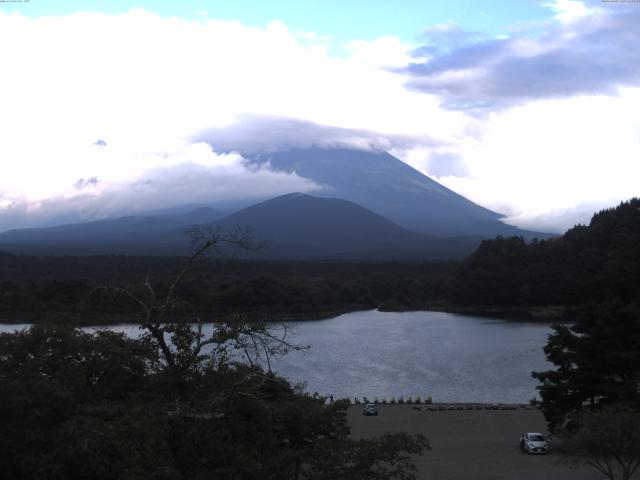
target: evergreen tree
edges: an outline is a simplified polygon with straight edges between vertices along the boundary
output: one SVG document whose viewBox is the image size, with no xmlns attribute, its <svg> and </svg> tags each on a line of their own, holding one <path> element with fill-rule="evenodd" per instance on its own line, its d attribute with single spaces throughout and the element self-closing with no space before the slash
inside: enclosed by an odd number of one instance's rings
<svg viewBox="0 0 640 480">
<path fill-rule="evenodd" d="M 533 372 L 533 376 L 542 383 L 538 388 L 541 394 L 543 411 L 552 429 L 559 426 L 574 414 L 584 409 L 594 410 L 607 405 L 624 405 L 640 408 L 640 312 L 635 305 L 607 304 L 586 308 L 581 312 L 579 321 L 574 326 L 556 326 L 544 350 L 547 358 L 557 368 L 543 372 Z"/>
</svg>

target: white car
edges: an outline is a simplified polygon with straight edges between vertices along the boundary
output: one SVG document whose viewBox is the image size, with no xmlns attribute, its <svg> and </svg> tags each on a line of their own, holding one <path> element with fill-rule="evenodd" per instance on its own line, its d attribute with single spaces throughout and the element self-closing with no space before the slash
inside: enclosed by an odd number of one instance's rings
<svg viewBox="0 0 640 480">
<path fill-rule="evenodd" d="M 540 433 L 530 432 L 521 434 L 520 443 L 520 447 L 522 451 L 532 454 L 546 454 L 548 451 L 548 441 L 546 437 Z"/>
<path fill-rule="evenodd" d="M 363 415 L 368 416 L 377 416 L 378 414 L 377 406 L 374 404 L 366 404 L 363 409 Z"/>
</svg>

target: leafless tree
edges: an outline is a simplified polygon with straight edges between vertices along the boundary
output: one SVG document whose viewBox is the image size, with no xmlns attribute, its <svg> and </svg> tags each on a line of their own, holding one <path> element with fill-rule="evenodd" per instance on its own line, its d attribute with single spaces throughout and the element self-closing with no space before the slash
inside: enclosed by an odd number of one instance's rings
<svg viewBox="0 0 640 480">
<path fill-rule="evenodd" d="M 574 432 L 568 432 L 563 435 L 561 451 L 567 463 L 577 465 L 583 464 L 592 467 L 611 480 L 629 480 L 640 467 L 640 412 L 625 408 L 608 407 L 602 410 L 585 412 L 575 419 L 577 426 Z"/>
<path fill-rule="evenodd" d="M 202 319 L 198 316 L 187 318 L 173 318 L 172 314 L 180 303 L 176 290 L 180 283 L 196 263 L 211 256 L 222 257 L 235 256 L 237 252 L 249 253 L 258 252 L 265 248 L 264 244 L 255 240 L 250 231 L 239 229 L 228 231 L 215 227 L 204 227 L 196 226 L 187 231 L 192 243 L 191 253 L 164 293 L 158 293 L 147 274 L 141 291 L 123 287 L 97 287 L 94 292 L 105 290 L 127 297 L 138 307 L 140 315 L 140 327 L 149 340 L 159 348 L 163 368 L 185 373 L 199 364 L 205 352 L 212 358 L 217 358 L 220 363 L 228 362 L 230 357 L 240 352 L 251 367 L 255 367 L 261 359 L 265 360 L 267 369 L 271 372 L 271 358 L 276 355 L 304 348 L 289 341 L 289 331 L 285 323 L 279 326 L 253 321 L 241 314 L 230 315 L 214 322 L 212 332 L 205 334 Z"/>
</svg>

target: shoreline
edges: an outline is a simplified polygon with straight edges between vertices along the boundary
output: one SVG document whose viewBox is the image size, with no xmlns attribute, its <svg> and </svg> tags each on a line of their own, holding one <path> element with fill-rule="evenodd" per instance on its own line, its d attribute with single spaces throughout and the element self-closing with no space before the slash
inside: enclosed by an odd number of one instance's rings
<svg viewBox="0 0 640 480">
<path fill-rule="evenodd" d="M 433 307 L 432 310 L 465 315 L 469 315 L 498 318 L 506 318 L 516 320 L 538 322 L 569 322 L 567 315 L 571 312 L 568 307 L 560 305 L 503 306 L 458 306 L 446 305 L 448 306 Z"/>
<path fill-rule="evenodd" d="M 571 311 L 569 307 L 555 305 L 545 306 L 458 306 L 439 304 L 425 305 L 419 308 L 389 308 L 383 305 L 370 308 L 349 308 L 310 312 L 243 312 L 250 320 L 261 321 L 270 323 L 320 321 L 334 318 L 341 315 L 363 311 L 376 311 L 388 313 L 419 312 L 439 312 L 517 321 L 549 323 L 555 322 L 566 323 L 572 321 L 566 317 Z M 137 323 L 139 317 L 135 314 L 90 314 L 82 315 L 75 313 L 53 312 L 55 313 L 22 313 L 0 314 L 0 325 L 33 324 L 55 321 L 66 318 L 81 327 L 104 326 Z M 221 320 L 233 313 L 202 313 L 187 316 L 193 318 L 201 317 L 204 323 L 209 323 Z"/>
<path fill-rule="evenodd" d="M 54 313 L 49 315 L 36 313 L 10 314 L 0 314 L 0 325 L 34 324 L 69 320 L 81 327 L 110 326 L 139 323 L 139 316 L 135 314 L 96 314 L 80 315 L 76 313 Z M 323 312 L 308 312 L 300 314 L 291 312 L 271 313 L 246 312 L 242 314 L 247 316 L 250 320 L 261 321 L 269 323 L 277 323 L 297 321 L 318 321 L 325 320 L 345 314 L 369 310 L 355 309 L 346 309 L 342 310 L 334 310 Z M 215 314 L 205 313 L 191 315 L 185 315 L 185 318 L 201 318 L 203 323 L 210 323 L 222 320 L 234 313 L 219 313 Z M 164 323 L 176 323 L 181 320 L 169 320 Z"/>
<path fill-rule="evenodd" d="M 398 403 L 399 402 L 392 403 L 388 402 L 384 403 L 372 401 L 354 403 L 348 398 L 350 408 L 372 404 L 378 407 L 410 407 L 414 410 L 418 410 L 434 412 L 436 411 L 491 410 L 509 411 L 518 410 L 541 410 L 541 406 L 537 404 L 533 405 L 529 403 L 520 402 L 516 403 L 490 402 L 467 402 L 463 401 L 453 402 L 447 402 L 415 403 L 408 402 Z"/>
</svg>

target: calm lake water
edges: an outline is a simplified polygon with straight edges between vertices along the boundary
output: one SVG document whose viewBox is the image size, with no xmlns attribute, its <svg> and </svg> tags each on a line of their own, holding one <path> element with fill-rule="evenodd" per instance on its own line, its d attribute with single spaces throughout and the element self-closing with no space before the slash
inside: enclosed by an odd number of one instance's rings
<svg viewBox="0 0 640 480">
<path fill-rule="evenodd" d="M 537 395 L 536 382 L 531 376 L 531 371 L 548 369 L 542 349 L 551 330 L 549 324 L 520 322 L 426 311 L 398 313 L 367 311 L 348 313 L 331 319 L 319 321 L 287 322 L 293 329 L 293 341 L 299 344 L 310 345 L 310 349 L 292 353 L 272 360 L 273 369 L 294 382 L 306 381 L 308 391 L 341 398 L 346 397 L 390 398 L 404 396 L 430 396 L 438 402 L 525 402 Z M 119 325 L 110 328 L 135 336 L 140 332 L 135 325 Z M 25 325 L 0 325 L 0 331 L 10 331 Z"/>
</svg>

